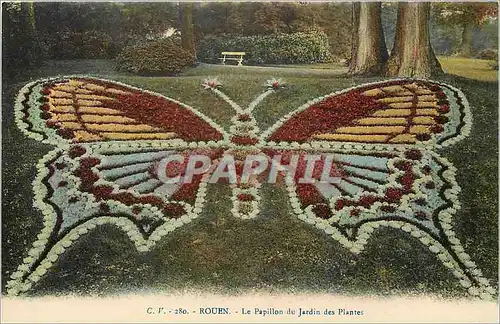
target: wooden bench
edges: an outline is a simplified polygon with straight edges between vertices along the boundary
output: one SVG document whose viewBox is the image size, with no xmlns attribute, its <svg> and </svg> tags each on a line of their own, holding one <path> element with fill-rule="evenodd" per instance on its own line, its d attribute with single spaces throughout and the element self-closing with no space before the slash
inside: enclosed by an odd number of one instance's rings
<svg viewBox="0 0 500 324">
<path fill-rule="evenodd" d="M 221 55 L 224 56 L 218 59 L 221 60 L 222 64 L 225 65 L 225 61 L 227 60 L 231 60 L 238 61 L 238 66 L 242 66 L 243 56 L 247 53 L 243 52 L 221 52 Z"/>
</svg>

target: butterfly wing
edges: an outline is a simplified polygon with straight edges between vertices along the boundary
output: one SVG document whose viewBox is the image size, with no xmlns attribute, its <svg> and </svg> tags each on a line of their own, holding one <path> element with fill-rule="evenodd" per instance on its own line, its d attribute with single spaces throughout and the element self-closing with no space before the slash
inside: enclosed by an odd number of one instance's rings
<svg viewBox="0 0 500 324">
<path fill-rule="evenodd" d="M 122 84 L 93 78 L 68 77 L 64 78 L 35 81 L 24 87 L 17 98 L 17 123 L 29 136 L 53 144 L 109 141 L 152 140 L 180 140 L 188 142 L 199 141 L 219 141 L 228 136 L 225 131 L 208 118 L 190 107 L 170 98 Z"/>
<path fill-rule="evenodd" d="M 210 170 L 196 173 L 190 181 L 183 182 L 187 162 L 190 156 L 201 155 L 208 157 L 212 165 L 223 152 L 221 140 L 226 136 L 225 132 L 207 118 L 189 107 L 166 97 L 109 81 L 87 78 L 61 78 L 34 82 L 23 88 L 17 99 L 17 123 L 29 136 L 59 146 L 53 151 L 48 153 L 37 165 L 38 173 L 34 183 L 35 198 L 34 206 L 41 210 L 44 216 L 44 227 L 23 262 L 12 275 L 8 287 L 10 295 L 26 291 L 43 276 L 60 255 L 79 237 L 98 225 L 111 224 L 120 227 L 135 244 L 139 251 L 147 251 L 163 236 L 197 217 L 205 201 L 206 184 Z M 168 173 L 184 173 L 180 179 L 173 183 L 166 183 L 160 175 Z M 167 158 L 174 155 L 180 156 L 182 161 L 172 164 L 161 163 Z"/>
<path fill-rule="evenodd" d="M 321 97 L 307 103 L 281 120 L 263 134 L 261 140 L 269 142 L 290 142 L 323 144 L 328 147 L 330 144 L 351 142 L 358 144 L 388 144 L 394 146 L 400 144 L 430 146 L 428 145 L 445 146 L 469 134 L 471 120 L 466 98 L 461 91 L 449 85 L 424 80 L 407 79 L 379 82 L 360 86 Z"/>
<path fill-rule="evenodd" d="M 296 154 L 321 155 L 320 162 L 330 156 L 337 176 L 324 183 L 317 176 L 312 183 L 302 183 L 296 178 L 288 178 L 287 187 L 291 204 L 298 218 L 320 229 L 354 253 L 362 252 L 371 234 L 377 227 L 388 226 L 400 229 L 419 239 L 460 281 L 470 294 L 490 299 L 495 291 L 464 249 L 452 229 L 452 217 L 460 207 L 457 196 L 460 189 L 455 179 L 455 167 L 444 158 L 435 153 L 434 149 L 452 144 L 469 134 L 471 126 L 471 116 L 466 98 L 461 91 L 451 86 L 426 80 L 394 80 L 363 85 L 315 99 L 286 116 L 262 135 L 261 140 L 269 149 L 268 155 L 284 155 L 292 150 Z M 296 172 L 303 172 L 299 166 Z"/>
<path fill-rule="evenodd" d="M 468 289 L 469 293 L 490 300 L 495 291 L 465 250 L 453 231 L 452 218 L 460 207 L 457 196 L 460 189 L 455 179 L 455 169 L 452 164 L 434 152 L 427 150 L 411 149 L 404 152 L 398 151 L 360 151 L 332 150 L 328 152 L 319 152 L 295 151 L 290 154 L 316 154 L 325 160 L 327 156 L 332 157 L 336 177 L 328 182 L 319 182 L 320 178 L 316 176 L 314 183 L 300 183 L 297 178 L 288 177 L 286 186 L 292 208 L 299 219 L 321 230 L 355 254 L 362 253 L 371 235 L 378 227 L 385 226 L 396 228 L 421 241 L 459 280 L 461 285 Z M 286 151 L 276 151 L 267 153 L 273 155 L 287 155 Z M 304 171 L 300 167 L 296 170 L 300 176 Z"/>
<path fill-rule="evenodd" d="M 41 210 L 44 216 L 44 227 L 17 271 L 12 274 L 8 287 L 10 294 L 17 294 L 27 290 L 41 278 L 64 251 L 71 246 L 73 242 L 96 226 L 104 224 L 115 225 L 126 233 L 140 252 L 148 251 L 165 235 L 190 222 L 199 216 L 205 203 L 205 197 L 210 169 L 194 174 L 191 181 L 184 183 L 186 164 L 190 156 L 199 155 L 208 156 L 214 166 L 222 153 L 223 149 L 197 148 L 161 148 L 153 146 L 127 146 L 103 145 L 75 144 L 68 149 L 57 149 L 47 154 L 38 164 L 38 173 L 34 183 L 35 198 L 34 206 Z M 167 183 L 161 177 L 161 171 L 173 173 L 167 177 L 181 176 L 178 181 Z M 182 156 L 184 160 L 167 164 L 161 161 L 174 155 Z"/>
</svg>

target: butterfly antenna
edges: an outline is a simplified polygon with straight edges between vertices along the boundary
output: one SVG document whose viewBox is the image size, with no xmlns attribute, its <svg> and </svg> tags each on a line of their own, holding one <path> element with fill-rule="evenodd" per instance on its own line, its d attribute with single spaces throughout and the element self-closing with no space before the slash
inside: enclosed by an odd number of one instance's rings
<svg viewBox="0 0 500 324">
<path fill-rule="evenodd" d="M 265 92 L 262 93 L 253 100 L 250 104 L 244 112 L 250 114 L 254 109 L 257 106 L 268 96 L 284 86 L 285 83 L 280 79 L 278 79 L 272 78 L 274 79 L 267 80 L 264 86 L 267 88 Z"/>
<path fill-rule="evenodd" d="M 269 95 L 275 91 L 271 89 L 270 90 L 266 90 L 266 91 L 262 93 L 254 99 L 246 109 L 245 112 L 246 113 L 250 114 L 254 109 L 257 106 Z"/>
<path fill-rule="evenodd" d="M 239 114 L 243 114 L 244 110 L 224 93 L 218 89 L 218 88 L 222 86 L 222 82 L 221 84 L 217 79 L 205 79 L 202 84 L 202 85 L 205 89 L 210 90 L 215 93 L 215 94 L 226 102 Z"/>
</svg>

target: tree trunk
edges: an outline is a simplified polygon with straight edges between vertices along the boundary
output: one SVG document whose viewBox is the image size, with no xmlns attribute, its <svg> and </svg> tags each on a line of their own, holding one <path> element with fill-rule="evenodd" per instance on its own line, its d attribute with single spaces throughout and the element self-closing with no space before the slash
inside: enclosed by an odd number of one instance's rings
<svg viewBox="0 0 500 324">
<path fill-rule="evenodd" d="M 396 31 L 393 50 L 389 59 L 384 69 L 384 73 L 389 76 L 420 77 L 428 77 L 443 74 L 442 68 L 435 55 L 430 43 L 429 23 L 430 11 L 430 3 L 426 2 L 411 3 L 401 2 L 398 5 L 398 13 Z"/>
<path fill-rule="evenodd" d="M 349 74 L 361 74 L 365 75 L 370 74 L 378 74 L 387 60 L 388 56 L 381 20 L 381 2 L 362 2 L 353 4 L 353 40 L 351 59 L 349 69 Z"/>
<path fill-rule="evenodd" d="M 192 15 L 193 9 L 193 3 L 180 3 L 179 5 L 181 25 L 181 46 L 185 49 L 192 53 L 196 58 L 196 51 L 194 38 L 193 21 Z"/>
<path fill-rule="evenodd" d="M 459 56 L 466 57 L 471 57 L 472 55 L 472 39 L 473 35 L 474 25 L 472 22 L 467 22 L 463 24 L 462 38 L 461 43 L 458 49 L 456 54 Z"/>
<path fill-rule="evenodd" d="M 24 21 L 23 22 L 25 28 L 25 32 L 23 36 L 23 41 L 22 46 L 24 50 L 24 54 L 28 64 L 35 64 L 39 63 L 41 56 L 41 50 L 38 39 L 35 18 L 35 10 L 33 2 L 27 2 L 25 3 L 21 3 L 21 8 Z"/>
<path fill-rule="evenodd" d="M 360 7 L 360 3 L 358 2 L 353 2 L 352 5 L 352 18 L 351 39 L 351 57 L 349 63 L 349 71 L 350 71 L 354 68 L 353 65 L 355 61 L 353 58 L 355 53 L 357 53 L 358 41 L 358 31 L 359 21 Z"/>
</svg>

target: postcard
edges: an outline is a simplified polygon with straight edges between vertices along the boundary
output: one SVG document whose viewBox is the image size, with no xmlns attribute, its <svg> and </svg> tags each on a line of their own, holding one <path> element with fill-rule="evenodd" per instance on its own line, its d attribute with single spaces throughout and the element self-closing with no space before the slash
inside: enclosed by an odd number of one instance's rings
<svg viewBox="0 0 500 324">
<path fill-rule="evenodd" d="M 494 2 L 200 2 L 2 2 L 2 322 L 151 323 L 179 322 L 202 323 L 307 323 L 498 322 L 498 4 Z"/>
</svg>

